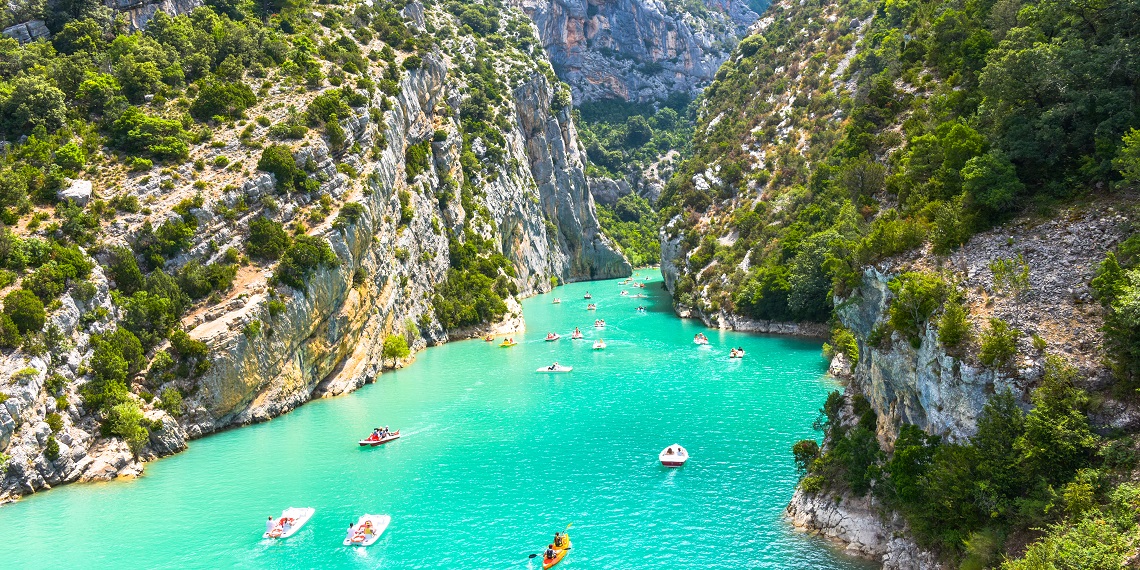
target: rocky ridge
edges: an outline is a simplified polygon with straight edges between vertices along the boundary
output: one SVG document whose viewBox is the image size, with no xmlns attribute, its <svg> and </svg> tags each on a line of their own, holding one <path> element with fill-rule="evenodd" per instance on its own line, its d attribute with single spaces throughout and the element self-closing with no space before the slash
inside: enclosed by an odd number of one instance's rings
<svg viewBox="0 0 1140 570">
<path fill-rule="evenodd" d="M 7 396 L 0 404 L 0 457 L 8 461 L 0 486 L 0 502 L 69 482 L 139 474 L 143 461 L 185 449 L 187 440 L 232 426 L 262 421 L 286 412 L 312 398 L 343 393 L 375 380 L 386 363 L 380 360 L 380 343 L 389 334 L 405 334 L 413 351 L 450 338 L 431 313 L 431 291 L 449 269 L 448 238 L 470 230 L 493 244 L 513 264 L 519 297 L 549 290 L 552 282 L 628 275 L 630 266 L 600 233 L 583 171 L 584 159 L 568 109 L 556 110 L 548 64 L 514 51 L 498 60 L 502 75 L 515 77 L 507 104 L 506 164 L 472 198 L 477 212 L 466 211 L 458 192 L 444 192 L 463 177 L 459 109 L 466 86 L 457 64 L 474 53 L 472 38 L 459 35 L 404 76 L 389 111 L 374 121 L 368 110 L 381 105 L 379 94 L 342 121 L 349 150 L 338 155 L 313 133 L 294 147 L 296 161 L 321 183 L 319 192 L 275 195 L 273 174 L 230 168 L 196 174 L 188 164 L 160 173 L 104 172 L 94 185 L 97 196 L 119 185 L 149 205 L 149 213 L 122 216 L 104 231 L 106 245 L 128 244 L 146 219 L 163 220 L 177 203 L 200 192 L 204 202 L 190 211 L 200 225 L 188 252 L 168 262 L 168 270 L 194 260 L 215 260 L 230 246 L 241 248 L 248 222 L 260 214 L 287 224 L 305 218 L 321 207 L 316 195 L 328 195 L 335 206 L 355 201 L 364 213 L 353 223 L 337 224 L 328 216 L 306 232 L 327 239 L 337 257 L 337 266 L 315 272 L 304 291 L 270 285 L 270 267 L 241 266 L 233 288 L 218 301 L 194 310 L 182 320 L 191 337 L 208 344 L 213 365 L 206 375 L 190 384 L 175 380 L 186 395 L 184 413 L 176 419 L 133 391 L 152 429 L 149 441 L 136 458 L 120 439 L 101 437 L 98 422 L 83 407 L 77 391 L 88 378 L 84 361 L 91 356 L 90 334 L 113 330 L 118 309 L 111 299 L 111 283 L 97 265 L 91 279 L 97 293 L 85 302 L 65 294 L 50 319 L 67 339 L 65 353 L 32 356 L 18 350 L 2 357 L 0 387 Z M 190 160 L 226 158 L 230 163 L 256 162 L 256 155 L 239 142 L 238 127 L 217 129 L 213 144 L 193 146 Z M 293 87 L 277 84 L 250 114 L 264 114 L 273 122 L 283 121 L 287 102 L 300 107 L 318 92 L 306 92 L 299 101 Z M 431 163 L 426 171 L 408 180 L 405 148 L 431 140 Z M 422 31 L 428 21 L 438 29 L 449 26 L 451 15 L 411 3 L 404 13 Z M 42 388 L 54 373 L 65 379 L 58 432 L 48 424 L 57 401 Z M 511 298 L 505 328 L 522 326 L 518 300 Z M 405 226 L 401 224 L 400 192 L 408 192 L 412 216 Z M 57 459 L 47 459 L 44 450 L 53 431 L 60 450 Z M 270 311 L 270 301 L 283 303 L 284 310 Z"/>
<path fill-rule="evenodd" d="M 678 92 L 694 95 L 712 79 L 732 48 L 759 16 L 740 0 L 697 2 L 681 6 L 659 0 L 619 0 L 611 3 L 594 0 L 517 0 L 518 4 L 537 25 L 539 36 L 559 77 L 571 85 L 574 103 L 612 98 L 634 101 L 660 100 Z"/>
</svg>

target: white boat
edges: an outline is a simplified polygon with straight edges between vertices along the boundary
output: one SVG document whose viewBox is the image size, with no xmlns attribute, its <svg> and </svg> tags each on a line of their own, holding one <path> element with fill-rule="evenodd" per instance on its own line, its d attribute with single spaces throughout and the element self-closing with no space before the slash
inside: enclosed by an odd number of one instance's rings
<svg viewBox="0 0 1140 570">
<path fill-rule="evenodd" d="M 573 367 L 554 364 L 553 365 L 541 367 L 535 370 L 538 373 L 567 373 L 572 371 Z"/>
<path fill-rule="evenodd" d="M 592 298 L 592 296 L 591 294 L 587 292 L 584 296 L 583 298 L 588 300 Z"/>
<path fill-rule="evenodd" d="M 552 332 L 546 336 L 545 340 L 549 342 L 550 341 L 555 341 L 560 339 L 561 338 L 559 334 Z"/>
<path fill-rule="evenodd" d="M 351 535 L 345 537 L 342 545 L 369 546 L 376 542 L 390 523 L 391 517 L 387 515 L 379 515 L 365 514 L 360 517 L 357 523 L 353 525 Z"/>
<path fill-rule="evenodd" d="M 680 444 L 674 444 L 669 446 L 659 454 L 659 459 L 662 464 L 667 467 L 680 467 L 688 460 L 689 456 L 686 450 Z"/>
<path fill-rule="evenodd" d="M 605 324 L 604 320 L 596 320 L 594 324 L 595 328 L 605 328 Z"/>
<path fill-rule="evenodd" d="M 621 290 L 620 296 L 628 296 L 628 292 L 624 290 L 622 292 Z"/>
<path fill-rule="evenodd" d="M 300 530 L 309 520 L 315 512 L 315 508 L 297 508 L 291 507 L 284 510 L 271 529 L 267 531 L 263 534 L 263 538 L 281 539 L 290 537 Z"/>
<path fill-rule="evenodd" d="M 591 303 L 587 305 L 587 310 L 594 311 L 592 310 L 596 310 L 596 305 Z"/>
<path fill-rule="evenodd" d="M 742 359 L 745 355 L 745 351 L 741 350 L 733 349 L 730 352 L 730 359 Z"/>
<path fill-rule="evenodd" d="M 561 303 L 561 299 L 559 298 L 554 298 L 552 302 L 554 304 L 559 304 Z"/>
<path fill-rule="evenodd" d="M 605 349 L 607 345 L 604 341 L 604 340 L 598 339 L 600 340 L 595 341 L 593 345 L 593 349 L 596 350 L 601 350 Z"/>
<path fill-rule="evenodd" d="M 581 332 L 576 330 L 572 335 L 571 338 L 576 340 L 577 339 L 583 339 L 584 337 Z"/>
<path fill-rule="evenodd" d="M 707 339 L 708 338 L 699 337 L 694 339 L 694 343 L 698 345 L 708 345 L 709 343 Z"/>
</svg>

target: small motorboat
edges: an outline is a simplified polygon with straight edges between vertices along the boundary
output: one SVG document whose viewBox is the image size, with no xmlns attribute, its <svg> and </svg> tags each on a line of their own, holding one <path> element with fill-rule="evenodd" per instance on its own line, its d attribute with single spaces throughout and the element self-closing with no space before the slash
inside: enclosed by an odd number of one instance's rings
<svg viewBox="0 0 1140 570">
<path fill-rule="evenodd" d="M 546 335 L 545 340 L 549 342 L 558 340 L 561 338 L 560 335 L 554 332 L 551 332 Z"/>
<path fill-rule="evenodd" d="M 583 298 L 588 300 L 591 299 L 592 299 L 592 295 L 588 292 L 586 292 Z"/>
<path fill-rule="evenodd" d="M 576 340 L 585 338 L 579 330 L 575 330 L 572 334 L 571 338 Z"/>
<path fill-rule="evenodd" d="M 499 347 L 510 347 L 514 346 L 518 343 L 512 339 L 506 339 L 501 344 L 500 342 Z"/>
<path fill-rule="evenodd" d="M 740 359 L 744 358 L 745 352 L 743 349 L 738 349 L 734 348 L 730 350 L 730 359 Z"/>
<path fill-rule="evenodd" d="M 343 545 L 350 545 L 367 547 L 376 542 L 390 523 L 391 517 L 387 515 L 376 515 L 366 514 L 361 516 L 343 541 Z"/>
<path fill-rule="evenodd" d="M 596 320 L 594 324 L 595 328 L 605 328 L 605 324 L 604 320 L 599 319 L 597 320 Z"/>
<path fill-rule="evenodd" d="M 709 343 L 707 338 L 704 334 L 698 333 L 694 338 L 694 344 L 701 345 L 708 345 Z"/>
<path fill-rule="evenodd" d="M 396 431 L 388 433 L 382 436 L 371 435 L 367 438 L 359 441 L 358 443 L 360 447 L 376 447 L 400 438 L 400 430 L 396 430 Z"/>
<path fill-rule="evenodd" d="M 559 304 L 562 302 L 560 298 L 554 298 L 552 302 L 554 304 Z"/>
<path fill-rule="evenodd" d="M 659 454 L 659 459 L 663 466 L 670 467 L 680 467 L 688 460 L 689 456 L 686 450 L 678 444 L 674 444 L 669 446 Z"/>
<path fill-rule="evenodd" d="M 624 290 L 622 290 L 620 294 L 620 296 L 628 296 L 628 292 Z"/>
<path fill-rule="evenodd" d="M 544 555 L 543 558 L 543 570 L 546 570 L 556 565 L 564 559 L 571 547 L 571 542 L 567 533 L 563 533 L 564 540 L 563 544 L 559 547 L 552 548 L 554 557 L 548 558 Z"/>
<path fill-rule="evenodd" d="M 587 310 L 594 311 L 592 310 L 596 310 L 596 304 L 591 303 L 587 305 Z"/>
<path fill-rule="evenodd" d="M 284 510 L 272 527 L 263 534 L 263 538 L 282 539 L 290 537 L 300 530 L 309 520 L 315 512 L 315 508 L 299 508 L 291 507 Z"/>
<path fill-rule="evenodd" d="M 536 373 L 565 373 L 573 371 L 573 367 L 560 365 L 558 363 L 554 363 L 554 364 L 536 369 Z"/>
<path fill-rule="evenodd" d="M 606 344 L 601 338 L 593 343 L 593 349 L 596 350 L 601 350 L 605 349 L 607 345 Z"/>
</svg>

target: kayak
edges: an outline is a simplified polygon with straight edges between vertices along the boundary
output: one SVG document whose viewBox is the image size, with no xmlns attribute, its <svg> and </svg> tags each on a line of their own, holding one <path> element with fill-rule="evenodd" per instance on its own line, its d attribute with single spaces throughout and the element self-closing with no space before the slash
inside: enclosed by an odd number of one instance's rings
<svg viewBox="0 0 1140 570">
<path fill-rule="evenodd" d="M 506 341 L 505 341 L 498 346 L 503 347 L 509 347 L 513 346 L 517 344 L 516 342 Z"/>
<path fill-rule="evenodd" d="M 391 517 L 387 515 L 376 515 L 366 514 L 361 516 L 356 524 L 352 526 L 353 531 L 351 536 L 346 536 L 342 545 L 369 546 L 376 542 L 390 523 Z M 370 528 L 371 532 L 365 532 Z"/>
<path fill-rule="evenodd" d="M 390 433 L 385 437 L 378 439 L 367 438 L 358 442 L 361 447 L 375 447 L 392 441 L 396 439 L 400 438 L 400 430 L 395 431 Z"/>
<path fill-rule="evenodd" d="M 282 539 L 290 537 L 300 530 L 309 520 L 315 512 L 315 508 L 297 508 L 291 507 L 284 510 L 272 529 L 262 534 L 264 538 Z M 286 528 L 282 522 L 287 520 L 290 524 Z"/>
<path fill-rule="evenodd" d="M 548 559 L 543 556 L 543 569 L 546 570 L 556 565 L 564 559 L 572 545 L 571 541 L 566 533 L 562 533 L 565 538 L 565 547 L 561 548 L 555 548 L 553 549 L 555 553 L 554 558 Z"/>
<path fill-rule="evenodd" d="M 553 367 L 547 366 L 541 367 L 535 370 L 538 373 L 560 373 L 571 372 L 574 367 L 558 365 Z"/>
</svg>

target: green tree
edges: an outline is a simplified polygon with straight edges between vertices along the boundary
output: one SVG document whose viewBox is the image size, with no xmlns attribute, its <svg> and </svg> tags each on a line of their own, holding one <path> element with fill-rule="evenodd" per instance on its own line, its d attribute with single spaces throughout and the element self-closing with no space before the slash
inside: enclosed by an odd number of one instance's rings
<svg viewBox="0 0 1140 570">
<path fill-rule="evenodd" d="M 246 251 L 250 256 L 258 259 L 271 261 L 279 258 L 289 245 L 289 238 L 281 223 L 264 217 L 257 217 L 249 223 L 249 238 L 246 243 Z"/>
<path fill-rule="evenodd" d="M 1113 166 L 1120 172 L 1123 177 L 1125 182 L 1129 184 L 1135 184 L 1140 183 L 1140 130 L 1133 128 L 1123 137 L 1123 144 L 1117 156 L 1113 162 Z"/>
<path fill-rule="evenodd" d="M 257 100 L 251 89 L 242 82 L 225 82 L 216 80 L 208 82 L 200 88 L 199 92 L 189 110 L 192 117 L 201 122 L 206 122 L 217 116 L 236 119 L 241 117 L 244 111 L 255 104 Z"/>
<path fill-rule="evenodd" d="M 987 366 L 994 367 L 1006 367 L 1011 365 L 1017 352 L 1017 343 L 1018 331 L 1009 326 L 1009 324 L 999 318 L 989 318 L 988 327 L 982 332 L 980 350 L 978 356 L 980 361 Z"/>
<path fill-rule="evenodd" d="M 11 135 L 29 133 L 37 127 L 44 127 L 49 132 L 53 132 L 65 123 L 67 106 L 65 94 L 53 83 L 44 77 L 35 75 L 24 75 L 12 80 L 11 87 L 6 96 L 0 87 L 0 129 Z"/>
<path fill-rule="evenodd" d="M 1018 178 L 1015 168 L 1006 155 L 998 149 L 986 154 L 972 158 L 966 163 L 961 172 L 964 188 L 981 207 L 995 213 L 1001 213 L 1010 210 L 1015 199 L 1024 189 L 1024 185 Z"/>
<path fill-rule="evenodd" d="M 387 360 L 392 360 L 394 365 L 397 359 L 406 358 L 410 352 L 407 342 L 403 335 L 392 334 L 385 338 L 382 349 L 382 359 Z"/>
</svg>

